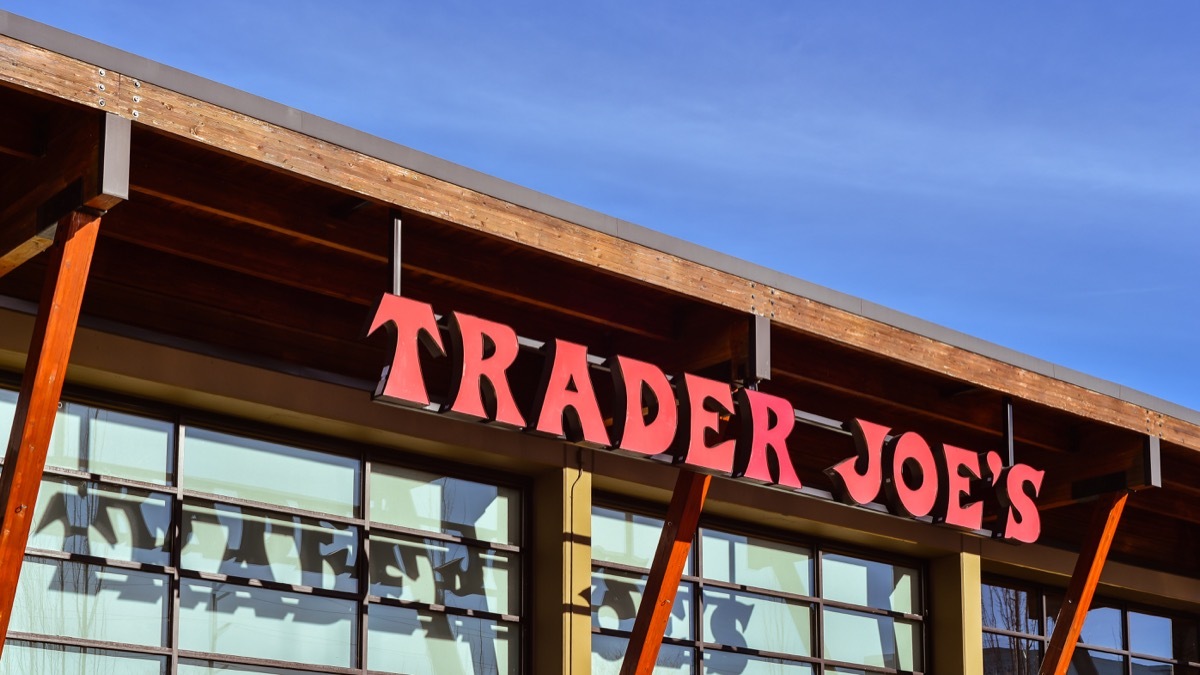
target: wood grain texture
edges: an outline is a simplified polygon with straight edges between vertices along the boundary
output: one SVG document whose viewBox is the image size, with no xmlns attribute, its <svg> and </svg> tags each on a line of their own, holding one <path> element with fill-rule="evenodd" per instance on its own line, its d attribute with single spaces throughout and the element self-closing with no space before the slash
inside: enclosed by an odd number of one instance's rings
<svg viewBox="0 0 1200 675">
<path fill-rule="evenodd" d="M 1097 503 L 1093 520 L 1087 533 L 1058 615 L 1053 632 L 1040 668 L 1040 675 L 1066 675 L 1111 545 L 1115 536 L 1129 493 L 1120 493 L 1104 499 Z"/>
<path fill-rule="evenodd" d="M 649 675 L 653 672 L 662 641 L 671 615 L 680 580 L 692 546 L 711 480 L 711 476 L 682 468 L 679 473 L 662 531 L 629 641 L 628 648 L 620 671 L 622 675 Z"/>
<path fill-rule="evenodd" d="M 0 476 L 0 651 L 8 628 L 27 541 L 69 358 L 100 222 L 100 218 L 75 212 L 66 217 L 59 223 L 32 337 L 3 472 Z"/>
<path fill-rule="evenodd" d="M 300 179 L 329 186 L 467 228 L 700 301 L 771 318 L 775 324 L 980 387 L 1126 429 L 1156 434 L 1166 441 L 1200 451 L 1200 426 L 1100 393 L 959 348 L 878 321 L 763 285 L 480 193 L 148 83 L 134 89 L 129 80 L 109 71 L 107 92 L 98 92 L 97 67 L 3 37 L 0 41 L 0 81 L 97 108 L 101 94 L 107 94 L 107 109 L 129 117 L 138 111 L 137 123 L 212 149 L 283 171 Z"/>
</svg>

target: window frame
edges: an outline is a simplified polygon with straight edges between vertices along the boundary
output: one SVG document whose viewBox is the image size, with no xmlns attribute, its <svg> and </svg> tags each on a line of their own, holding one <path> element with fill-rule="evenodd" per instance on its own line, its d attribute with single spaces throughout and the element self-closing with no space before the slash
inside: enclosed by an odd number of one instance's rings
<svg viewBox="0 0 1200 675">
<path fill-rule="evenodd" d="M 175 673 L 181 660 L 204 661 L 233 665 L 343 675 L 387 672 L 368 670 L 367 616 L 371 605 L 401 607 L 427 613 L 472 617 L 501 622 L 519 629 L 519 638 L 513 642 L 518 672 L 526 672 L 531 658 L 531 526 L 532 479 L 514 474 L 462 464 L 450 458 L 424 456 L 305 431 L 283 428 L 253 420 L 203 412 L 176 405 L 157 403 L 87 388 L 67 386 L 61 401 L 172 424 L 173 444 L 168 450 L 170 470 L 166 484 L 47 465 L 44 477 L 65 478 L 102 488 L 126 488 L 169 495 L 171 513 L 166 541 L 168 564 L 139 563 L 123 559 L 27 547 L 25 557 L 82 563 L 115 569 L 149 572 L 167 576 L 166 647 L 152 647 L 76 637 L 10 632 L 7 639 L 20 640 L 35 648 L 41 645 L 166 657 L 164 673 Z M 346 646 L 354 645 L 348 668 L 180 649 L 179 642 L 181 584 L 188 579 L 354 602 L 355 626 Z M 215 504 L 246 508 L 279 518 L 297 517 L 321 520 L 357 528 L 355 564 L 356 591 L 340 591 L 238 575 L 193 571 L 180 565 L 184 511 L 186 504 L 206 508 Z M 197 428 L 356 460 L 358 501 L 352 517 L 187 489 L 183 463 L 188 431 Z M 519 614 L 509 614 L 371 595 L 369 547 L 372 531 L 386 536 L 428 539 L 506 553 L 518 558 Z M 375 463 L 516 490 L 519 494 L 519 544 L 487 541 L 372 521 L 369 514 L 371 469 Z M 19 383 L 6 373 L 0 373 L 0 389 L 15 393 Z"/>
<path fill-rule="evenodd" d="M 930 670 L 930 635 L 928 566 L 922 559 L 863 548 L 723 517 L 702 515 L 689 555 L 693 574 L 681 576 L 681 584 L 691 584 L 693 589 L 692 640 L 663 637 L 663 644 L 684 647 L 694 650 L 692 673 L 700 673 L 705 651 L 745 654 L 811 665 L 814 675 L 825 672 L 827 668 L 847 669 L 873 674 L 900 675 L 926 675 Z M 811 609 L 812 635 L 812 655 L 808 656 L 743 648 L 735 651 L 704 640 L 704 607 L 703 590 L 707 587 L 750 593 L 803 603 Z M 717 531 L 749 536 L 766 541 L 808 549 L 811 563 L 811 596 L 704 578 L 701 544 L 705 528 Z M 903 620 L 919 625 L 922 670 L 902 670 L 837 661 L 824 657 L 824 611 L 826 607 Z M 858 559 L 915 569 L 920 583 L 921 614 L 912 614 L 858 605 L 824 598 L 823 556 L 830 553 L 851 556 Z M 593 510 L 597 507 L 640 515 L 663 520 L 666 506 L 613 493 L 597 491 L 593 496 Z M 593 556 L 591 567 L 593 575 L 599 570 L 610 570 L 633 574 L 647 575 L 649 570 L 629 565 L 597 561 Z M 630 632 L 592 625 L 591 634 L 627 638 Z"/>
</svg>

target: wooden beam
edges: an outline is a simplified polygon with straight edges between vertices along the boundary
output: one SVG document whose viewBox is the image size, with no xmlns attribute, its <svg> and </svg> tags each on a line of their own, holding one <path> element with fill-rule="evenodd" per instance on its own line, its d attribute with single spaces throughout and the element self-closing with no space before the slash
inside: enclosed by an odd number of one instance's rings
<svg viewBox="0 0 1200 675">
<path fill-rule="evenodd" d="M 81 208 L 102 212 L 128 198 L 128 166 L 131 129 L 129 121 L 113 114 L 96 115 L 88 114 L 71 121 L 49 141 L 45 154 L 31 161 L 20 163 L 0 180 L 0 277 L 50 246 L 57 222 L 68 213 Z"/>
<path fill-rule="evenodd" d="M 3 473 L 0 477 L 0 654 L 7 633 L 26 545 L 66 371 L 100 222 L 99 216 L 73 211 L 59 223 L 28 354 Z"/>
<path fill-rule="evenodd" d="M 635 621 L 627 652 L 621 670 L 621 675 L 650 675 L 653 671 L 670 616 L 680 580 L 698 527 L 698 523 L 711 480 L 710 475 L 682 469 L 679 473 L 670 505 Z"/>
<path fill-rule="evenodd" d="M 1116 492 L 1139 491 L 1162 486 L 1161 455 L 1160 440 L 1155 436 L 1118 435 L 1111 431 L 1082 442 L 1082 447 L 1071 454 L 1040 457 L 1036 466 L 1045 471 L 1045 480 L 1037 500 L 1039 510 L 1044 512 L 1058 507 L 1090 500 Z"/>
<path fill-rule="evenodd" d="M 1087 533 L 1056 621 L 1055 626 L 1040 669 L 1040 675 L 1066 675 L 1111 545 L 1125 505 L 1129 496 L 1129 492 L 1120 492 L 1109 496 L 1097 503 L 1092 522 Z"/>
</svg>

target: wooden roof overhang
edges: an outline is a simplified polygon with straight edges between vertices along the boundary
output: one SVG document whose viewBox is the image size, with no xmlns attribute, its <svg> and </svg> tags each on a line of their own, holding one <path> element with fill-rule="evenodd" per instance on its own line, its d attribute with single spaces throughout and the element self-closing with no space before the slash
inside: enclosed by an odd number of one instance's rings
<svg viewBox="0 0 1200 675">
<path fill-rule="evenodd" d="M 97 63 L 0 35 L 0 172 L 9 180 L 38 169 L 49 144 L 80 124 L 111 114 L 131 121 L 129 199 L 105 215 L 83 305 L 84 321 L 268 367 L 371 388 L 388 356 L 386 340 L 361 336 L 372 302 L 391 286 L 392 218 L 403 220 L 401 281 L 405 295 L 433 304 L 440 312 L 461 311 L 506 323 L 528 337 L 543 340 L 558 337 L 588 345 L 594 354 L 624 354 L 663 366 L 731 381 L 746 377 L 754 317 L 769 319 L 771 335 L 770 379 L 760 385 L 807 412 L 836 420 L 863 417 L 975 450 L 999 449 L 1005 439 L 1005 399 L 1013 401 L 1016 457 L 1025 464 L 1058 468 L 1047 477 L 1043 541 L 1077 549 L 1091 508 L 1070 498 L 1071 483 L 1090 466 L 1123 467 L 1149 436 L 1160 439 L 1163 487 L 1134 494 L 1112 549 L 1113 559 L 1194 577 L 1200 565 L 1200 416 L 1083 377 L 1059 376 L 1037 361 L 991 348 L 880 310 L 803 292 L 802 282 L 737 264 L 708 261 L 666 237 L 579 224 L 597 215 L 559 203 L 507 197 L 508 185 L 486 191 L 450 174 L 436 177 L 388 159 L 404 149 L 370 138 L 357 148 L 325 139 L 288 118 L 294 111 L 217 87 L 215 96 L 189 95 L 167 70 L 145 61 L 129 72 L 115 69 L 130 58 L 114 51 L 111 62 Z M 797 425 L 792 452 L 802 481 L 825 486 L 822 470 L 846 456 L 845 439 L 816 427 Z M 35 256 L 0 278 L 0 294 L 10 303 L 36 300 L 42 285 L 44 256 Z M 517 386 L 532 387 L 537 377 L 536 366 L 518 363 Z M 2 16 L 9 33 L 22 33 L 15 17 Z"/>
</svg>

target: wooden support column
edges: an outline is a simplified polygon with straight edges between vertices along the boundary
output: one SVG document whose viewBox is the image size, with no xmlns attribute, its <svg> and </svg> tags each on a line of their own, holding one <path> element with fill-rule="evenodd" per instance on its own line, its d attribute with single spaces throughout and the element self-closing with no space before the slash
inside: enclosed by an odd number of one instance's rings
<svg viewBox="0 0 1200 675">
<path fill-rule="evenodd" d="M 28 355 L 0 486 L 0 654 L 8 630 L 22 562 L 71 350 L 83 295 L 100 223 L 100 216 L 76 211 L 66 216 L 58 223 L 45 283 Z"/>
<path fill-rule="evenodd" d="M 684 469 L 679 474 L 639 609 L 621 671 L 621 675 L 650 675 L 653 671 L 670 616 L 680 580 L 698 527 L 698 522 L 711 480 L 711 476 Z"/>
<path fill-rule="evenodd" d="M 1081 550 L 1040 669 L 1040 675 L 1066 675 L 1110 547 L 1130 492 L 1119 492 L 1104 497 L 1099 501 Z"/>
</svg>

